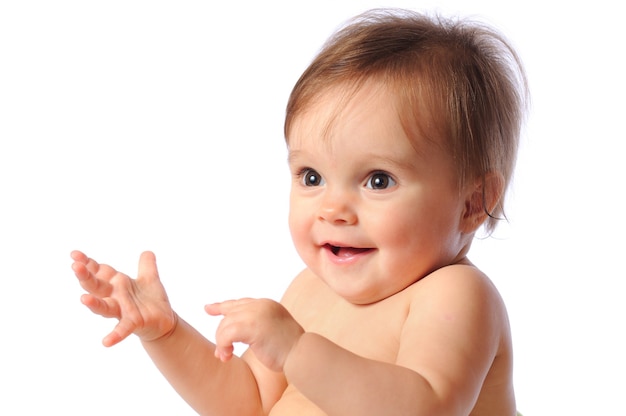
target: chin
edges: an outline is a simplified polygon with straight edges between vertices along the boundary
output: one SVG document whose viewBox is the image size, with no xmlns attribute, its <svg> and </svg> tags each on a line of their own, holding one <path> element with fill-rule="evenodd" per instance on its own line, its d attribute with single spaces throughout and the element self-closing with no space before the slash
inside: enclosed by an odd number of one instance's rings
<svg viewBox="0 0 626 416">
<path fill-rule="evenodd" d="M 348 302 L 355 305 L 366 305 L 376 303 L 392 295 L 392 293 L 387 294 L 375 291 L 367 290 L 343 290 L 340 288 L 333 288 L 331 285 L 331 289 L 339 296 Z"/>
</svg>

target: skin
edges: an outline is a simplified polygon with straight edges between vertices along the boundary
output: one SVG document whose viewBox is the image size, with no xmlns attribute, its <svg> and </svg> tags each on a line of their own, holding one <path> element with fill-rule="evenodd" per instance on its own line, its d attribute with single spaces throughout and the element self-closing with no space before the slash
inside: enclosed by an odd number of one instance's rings
<svg viewBox="0 0 626 416">
<path fill-rule="evenodd" d="M 398 116 L 392 96 L 380 83 L 368 82 L 346 103 L 341 86 L 326 91 L 314 105 L 296 119 L 289 137 L 289 163 L 292 179 L 289 223 L 294 243 L 307 268 L 294 279 L 280 303 L 265 299 L 241 299 L 206 305 L 208 314 L 223 317 L 212 344 L 174 313 L 158 276 L 154 255 L 148 252 L 141 255 L 137 279 L 131 278 L 76 251 L 72 253 L 74 272 L 86 292 L 81 301 L 96 314 L 120 319 L 118 324 L 102 343 L 110 347 L 134 332 L 171 385 L 199 414 L 240 415 L 376 415 L 385 414 L 404 415 L 515 415 L 515 403 L 512 384 L 512 355 L 509 323 L 504 305 L 492 282 L 466 258 L 474 233 L 486 217 L 483 202 L 493 208 L 501 193 L 501 179 L 496 173 L 458 188 L 453 162 L 441 148 L 424 139 L 407 137 Z M 244 342 L 250 346 L 241 358 L 233 355 L 233 342 Z"/>
</svg>

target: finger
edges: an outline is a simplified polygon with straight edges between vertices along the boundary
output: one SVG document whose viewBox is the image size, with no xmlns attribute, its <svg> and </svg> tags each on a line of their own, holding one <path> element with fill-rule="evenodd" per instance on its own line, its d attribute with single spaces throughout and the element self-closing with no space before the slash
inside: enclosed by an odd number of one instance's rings
<svg viewBox="0 0 626 416">
<path fill-rule="evenodd" d="M 224 317 L 220 322 L 216 330 L 215 337 L 215 341 L 216 349 L 215 356 L 225 361 L 232 357 L 234 349 L 233 345 L 239 342 L 244 343 L 249 345 L 257 332 L 257 327 L 254 321 L 255 316 L 246 307 L 253 299 L 242 299 L 235 301 L 229 301 L 218 304 L 208 305 L 209 309 L 212 307 L 227 304 L 229 310 L 224 313 Z"/>
<path fill-rule="evenodd" d="M 114 274 L 115 272 L 113 269 L 107 266 L 101 265 L 97 262 L 91 258 L 90 258 L 85 254 L 79 251 L 73 251 L 71 254 L 74 260 L 79 263 L 84 264 L 88 271 L 94 275 L 100 271 L 101 267 L 104 267 L 112 270 L 113 272 L 109 274 Z"/>
<path fill-rule="evenodd" d="M 119 306 L 116 302 L 109 298 L 102 299 L 91 294 L 85 294 L 81 296 L 81 302 L 94 313 L 101 316 L 108 318 L 120 318 L 120 311 Z"/>
<path fill-rule="evenodd" d="M 84 266 L 84 271 L 88 269 L 86 267 L 89 262 L 89 258 L 83 253 L 77 250 L 75 250 L 70 253 L 71 258 L 74 260 L 74 264 L 73 262 L 72 267 L 76 272 L 76 265 L 80 265 Z M 80 268 L 82 272 L 83 268 Z M 76 276 L 80 278 L 82 276 Z"/>
<path fill-rule="evenodd" d="M 74 260 L 74 264 L 81 264 L 85 266 L 86 270 L 90 273 L 96 278 L 100 280 L 108 281 L 118 273 L 114 268 L 105 264 L 100 264 L 93 259 L 88 257 L 87 255 L 77 250 L 73 250 L 70 254 Z"/>
<path fill-rule="evenodd" d="M 77 261 L 83 263 L 87 263 L 88 259 L 88 258 L 85 254 L 80 251 L 76 250 L 74 250 L 70 253 L 70 257 L 75 261 Z"/>
<path fill-rule="evenodd" d="M 109 296 L 112 290 L 112 286 L 106 281 L 96 278 L 94 274 L 90 271 L 84 263 L 78 262 L 72 263 L 72 268 L 82 288 L 86 290 L 87 292 L 96 294 L 102 297 Z"/>
<path fill-rule="evenodd" d="M 215 357 L 225 362 L 232 358 L 234 350 L 234 343 L 238 342 L 240 335 L 237 329 L 237 324 L 233 325 L 228 318 L 224 318 L 220 323 L 216 331 L 215 350 Z"/>
<path fill-rule="evenodd" d="M 138 279 L 155 280 L 159 280 L 158 270 L 156 263 L 156 257 L 153 252 L 149 251 L 144 251 L 140 256 L 138 268 Z"/>
<path fill-rule="evenodd" d="M 215 357 L 224 362 L 226 362 L 232 359 L 234 352 L 234 348 L 232 344 L 228 346 L 216 346 L 214 356 L 215 354 Z"/>
<path fill-rule="evenodd" d="M 75 261 L 71 266 L 76 276 L 79 280 L 80 281 L 88 280 L 90 278 L 90 274 L 83 263 Z"/>
<path fill-rule="evenodd" d="M 212 316 L 218 316 L 222 314 L 220 309 L 219 308 L 219 303 L 215 303 L 213 304 L 209 304 L 205 305 L 204 310 L 205 308 L 205 312 Z"/>
<path fill-rule="evenodd" d="M 233 300 L 229 300 L 221 302 L 205 305 L 205 310 L 208 314 L 213 316 L 226 315 L 244 307 L 255 301 L 257 299 L 247 298 L 243 298 L 241 299 Z"/>
<path fill-rule="evenodd" d="M 117 344 L 125 339 L 134 332 L 135 326 L 130 320 L 125 319 L 121 319 L 115 327 L 112 332 L 103 338 L 102 342 L 105 347 L 110 347 Z"/>
</svg>

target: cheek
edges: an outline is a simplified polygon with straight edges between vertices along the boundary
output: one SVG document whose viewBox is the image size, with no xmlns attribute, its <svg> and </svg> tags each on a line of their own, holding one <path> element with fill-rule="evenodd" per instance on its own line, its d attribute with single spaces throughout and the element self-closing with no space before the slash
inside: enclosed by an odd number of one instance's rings
<svg viewBox="0 0 626 416">
<path fill-rule="evenodd" d="M 315 255 L 314 245 L 312 237 L 311 227 L 311 223 L 307 220 L 307 216 L 303 215 L 301 211 L 294 210 L 290 210 L 289 219 L 289 227 L 293 245 L 301 260 L 309 267 L 314 263 Z"/>
<path fill-rule="evenodd" d="M 288 219 L 288 223 L 293 242 L 298 250 L 300 249 L 300 245 L 305 241 L 310 234 L 311 222 L 310 217 L 303 208 L 303 206 L 292 199 L 290 202 L 290 207 Z"/>
<path fill-rule="evenodd" d="M 414 256 L 416 252 L 428 256 L 435 252 L 440 252 L 440 247 L 448 238 L 452 221 L 448 213 L 438 212 L 439 208 L 423 200 L 410 200 L 386 210 L 370 216 L 371 220 L 369 231 L 379 244 L 391 249 L 399 255 L 405 255 Z M 412 252 L 414 254 L 406 254 Z"/>
<path fill-rule="evenodd" d="M 380 244 L 395 249 L 404 250 L 417 244 L 423 234 L 423 226 L 413 217 L 400 216 L 391 214 L 386 220 L 381 218 L 376 224 L 373 230 Z"/>
<path fill-rule="evenodd" d="M 294 241 L 298 240 L 300 233 L 301 235 L 301 230 L 302 226 L 296 215 L 294 215 L 291 210 L 288 219 L 288 224 L 289 228 L 292 238 Z"/>
<path fill-rule="evenodd" d="M 412 201 L 402 201 L 386 206 L 379 205 L 371 208 L 368 212 L 360 216 L 363 225 L 367 224 L 368 231 L 371 236 L 387 244 L 396 245 L 403 245 L 413 240 L 423 227 L 428 220 L 424 218 L 423 210 Z"/>
</svg>

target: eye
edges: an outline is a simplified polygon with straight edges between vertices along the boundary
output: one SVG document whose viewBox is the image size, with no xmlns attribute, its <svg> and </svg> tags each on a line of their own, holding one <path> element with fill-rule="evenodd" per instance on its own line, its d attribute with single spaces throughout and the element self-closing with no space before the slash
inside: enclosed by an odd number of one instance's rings
<svg viewBox="0 0 626 416">
<path fill-rule="evenodd" d="M 324 181 L 320 174 L 316 171 L 312 169 L 308 168 L 301 171 L 300 177 L 301 182 L 304 186 L 311 187 L 323 185 Z"/>
<path fill-rule="evenodd" d="M 376 190 L 382 190 L 387 189 L 396 185 L 395 180 L 389 175 L 385 173 L 381 172 L 376 172 L 370 176 L 366 183 L 366 188 Z"/>
</svg>

